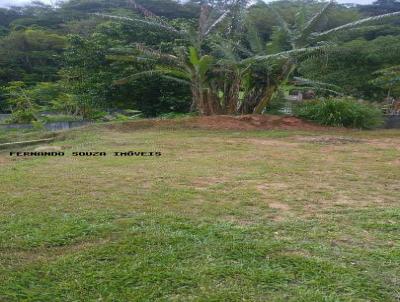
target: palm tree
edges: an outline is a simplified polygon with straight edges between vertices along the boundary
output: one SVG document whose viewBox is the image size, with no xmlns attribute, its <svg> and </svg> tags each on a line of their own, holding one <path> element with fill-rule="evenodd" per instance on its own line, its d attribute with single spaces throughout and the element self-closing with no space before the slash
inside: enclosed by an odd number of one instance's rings
<svg viewBox="0 0 400 302">
<path fill-rule="evenodd" d="M 270 62 L 279 58 L 286 58 L 280 73 L 276 79 L 275 84 L 270 86 L 262 99 L 255 107 L 253 112 L 257 114 L 261 113 L 271 100 L 274 94 L 278 89 L 293 73 L 297 69 L 298 55 L 307 54 L 312 54 L 316 52 L 320 52 L 335 46 L 329 42 L 332 35 L 340 33 L 353 28 L 379 21 L 382 21 L 400 16 L 400 12 L 396 12 L 362 19 L 357 21 L 345 24 L 319 33 L 317 29 L 323 19 L 327 16 L 329 12 L 334 6 L 336 2 L 330 1 L 323 6 L 321 10 L 312 17 L 308 22 L 296 24 L 293 28 L 286 22 L 279 12 L 275 9 L 273 5 L 267 5 L 274 13 L 279 24 L 279 28 L 284 34 L 291 49 L 277 53 L 262 55 L 257 55 L 249 59 L 256 63 L 264 61 Z"/>
<path fill-rule="evenodd" d="M 238 17 L 237 12 L 242 12 L 244 7 L 247 5 L 247 0 L 233 0 L 229 5 L 222 10 L 215 11 L 206 1 L 202 1 L 200 15 L 197 29 L 181 30 L 175 28 L 133 0 L 128 0 L 132 7 L 140 12 L 144 15 L 145 19 L 132 18 L 103 14 L 96 14 L 96 16 L 137 23 L 144 24 L 151 28 L 166 31 L 179 37 L 188 46 L 177 47 L 173 53 L 166 54 L 150 48 L 136 44 L 131 46 L 138 50 L 145 59 L 156 59 L 158 63 L 155 69 L 135 74 L 117 82 L 122 83 L 146 75 L 158 75 L 190 85 L 192 93 L 192 109 L 198 110 L 200 114 L 207 115 L 226 113 L 226 107 L 221 104 L 220 87 L 211 84 L 211 76 L 213 72 L 215 60 L 210 54 L 204 54 L 204 46 L 205 42 L 221 23 L 227 23 L 227 34 L 233 35 Z M 230 17 L 231 22 L 227 22 L 228 17 Z"/>
<path fill-rule="evenodd" d="M 132 7 L 142 13 L 145 19 L 124 17 L 102 14 L 96 14 L 103 17 L 144 24 L 150 28 L 166 31 L 175 35 L 185 42 L 185 46 L 176 48 L 173 53 L 166 54 L 140 45 L 132 45 L 147 59 L 157 59 L 158 63 L 155 69 L 132 75 L 121 81 L 133 80 L 140 76 L 157 74 L 185 84 L 190 85 L 192 93 L 192 109 L 196 109 L 203 115 L 220 114 L 251 113 L 260 114 L 269 103 L 276 92 L 292 75 L 303 56 L 318 55 L 335 46 L 330 41 L 331 36 L 362 25 L 399 16 L 400 12 L 381 15 L 363 19 L 321 32 L 317 31 L 319 25 L 335 4 L 333 1 L 328 2 L 308 22 L 301 22 L 292 27 L 283 18 L 273 5 L 267 5 L 274 13 L 279 24 L 279 28 L 290 46 L 288 50 L 269 53 L 267 49 L 251 28 L 243 31 L 243 27 L 248 0 L 229 0 L 229 6 L 222 9 L 213 9 L 206 0 L 201 1 L 201 10 L 197 29 L 181 30 L 172 26 L 133 0 L 128 0 Z M 220 25 L 224 25 L 224 30 L 218 38 L 221 42 L 213 44 L 210 51 L 210 42 L 212 35 Z M 246 33 L 251 50 L 242 47 L 243 33 Z M 219 55 L 214 55 L 216 49 L 220 50 Z M 313 82 L 306 79 L 308 85 Z"/>
</svg>

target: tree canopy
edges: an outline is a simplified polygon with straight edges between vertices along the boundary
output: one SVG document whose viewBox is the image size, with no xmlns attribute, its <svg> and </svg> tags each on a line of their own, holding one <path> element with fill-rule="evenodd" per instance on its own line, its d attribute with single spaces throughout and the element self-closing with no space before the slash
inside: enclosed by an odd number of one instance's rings
<svg viewBox="0 0 400 302">
<path fill-rule="evenodd" d="M 36 2 L 30 5 L 0 10 L 0 110 L 4 112 L 14 111 L 9 91 L 25 91 L 29 97 L 31 91 L 40 91 L 31 101 L 39 107 L 34 110 L 63 111 L 88 117 L 112 110 L 133 109 L 141 111 L 145 116 L 156 116 L 164 113 L 196 111 L 202 114 L 226 114 L 261 113 L 279 91 L 296 83 L 295 78 L 305 78 L 309 85 L 322 83 L 340 88 L 344 94 L 379 102 L 387 95 L 389 85 L 391 93 L 398 93 L 398 83 L 392 79 L 392 67 L 400 65 L 400 8 L 397 1 L 379 0 L 370 5 L 347 6 L 335 3 L 310 0 L 281 0 L 266 4 L 260 1 L 253 3 L 243 0 L 176 1 L 172 0 L 68 0 L 55 7 Z M 46 91 L 49 85 L 54 88 L 51 99 L 44 97 L 40 90 Z"/>
</svg>

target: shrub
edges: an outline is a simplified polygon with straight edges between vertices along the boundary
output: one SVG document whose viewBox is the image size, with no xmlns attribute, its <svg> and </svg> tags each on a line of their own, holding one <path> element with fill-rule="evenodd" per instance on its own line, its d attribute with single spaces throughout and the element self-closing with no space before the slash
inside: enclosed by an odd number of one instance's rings
<svg viewBox="0 0 400 302">
<path fill-rule="evenodd" d="M 5 122 L 10 123 L 30 123 L 37 120 L 37 112 L 35 109 L 29 108 L 22 108 L 13 111 L 10 118 Z"/>
<path fill-rule="evenodd" d="M 33 98 L 27 93 L 27 88 L 25 82 L 16 81 L 14 82 L 10 82 L 8 86 L 2 88 L 1 90 L 5 97 L 7 105 L 8 105 L 11 111 L 11 118 L 6 122 L 13 123 L 29 123 L 33 121 L 37 120 L 37 116 L 39 107 L 35 102 Z"/>
<path fill-rule="evenodd" d="M 358 102 L 348 98 L 341 98 L 339 99 L 331 99 L 308 101 L 298 104 L 294 109 L 294 114 L 299 117 L 316 122 L 323 125 L 332 126 L 341 126 L 354 128 L 371 129 L 380 126 L 383 121 L 383 115 L 381 110 L 369 104 L 362 102 Z"/>
<path fill-rule="evenodd" d="M 31 123 L 34 129 L 40 131 L 45 130 L 45 125 L 43 121 L 32 121 Z"/>
</svg>

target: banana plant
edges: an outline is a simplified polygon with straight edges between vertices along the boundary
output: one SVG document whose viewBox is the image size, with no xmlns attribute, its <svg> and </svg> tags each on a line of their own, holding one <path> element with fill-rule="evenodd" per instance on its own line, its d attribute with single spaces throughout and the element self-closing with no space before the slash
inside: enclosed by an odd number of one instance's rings
<svg viewBox="0 0 400 302">
<path fill-rule="evenodd" d="M 366 18 L 339 26 L 325 31 L 319 32 L 317 30 L 322 21 L 326 18 L 329 12 L 335 5 L 335 1 L 330 1 L 324 5 L 320 11 L 313 16 L 306 23 L 303 18 L 298 18 L 302 21 L 295 25 L 294 28 L 289 25 L 275 7 L 271 4 L 268 5 L 275 15 L 279 25 L 279 29 L 283 32 L 291 48 L 292 49 L 270 54 L 256 55 L 248 59 L 255 64 L 262 62 L 270 62 L 279 58 L 285 58 L 286 62 L 283 65 L 281 72 L 276 79 L 276 84 L 269 87 L 269 91 L 262 100 L 258 103 L 253 112 L 259 114 L 264 110 L 271 100 L 274 94 L 279 88 L 279 86 L 284 85 L 296 69 L 299 55 L 318 54 L 334 47 L 335 45 L 329 41 L 333 35 L 365 25 L 380 21 L 389 20 L 400 16 L 400 12 L 390 13 L 372 17 Z"/>
<path fill-rule="evenodd" d="M 137 54 L 118 56 L 109 56 L 109 59 L 121 61 L 121 57 L 125 60 L 129 60 L 133 61 L 138 60 L 142 61 L 149 60 L 156 63 L 154 68 L 146 71 L 136 73 L 117 81 L 116 84 L 122 84 L 139 79 L 145 76 L 159 76 L 190 86 L 192 94 L 192 102 L 191 106 L 192 110 L 196 110 L 203 115 L 212 115 L 221 113 L 220 103 L 218 97 L 218 93 L 214 90 L 210 84 L 210 72 L 214 65 L 214 58 L 209 55 L 200 55 L 198 51 L 195 47 L 179 47 L 175 49 L 175 54 L 165 54 L 159 51 L 151 49 L 142 45 L 131 46 L 140 49 L 140 58 Z"/>
<path fill-rule="evenodd" d="M 197 29 L 191 29 L 181 30 L 175 28 L 133 0 L 128 0 L 132 7 L 143 15 L 145 19 L 123 17 L 105 14 L 95 14 L 99 17 L 108 18 L 126 22 L 145 24 L 149 29 L 166 31 L 175 35 L 188 46 L 176 48 L 173 53 L 167 54 L 161 52 L 138 44 L 132 45 L 143 57 L 140 59 L 152 59 L 157 61 L 155 69 L 138 73 L 116 82 L 120 84 L 136 79 L 141 76 L 160 75 L 169 79 L 190 85 L 192 93 L 192 109 L 197 111 L 201 114 L 208 115 L 224 113 L 219 92 L 219 88 L 211 84 L 211 76 L 213 72 L 215 60 L 212 56 L 204 52 L 204 45 L 209 36 L 214 32 L 223 24 L 228 23 L 229 30 L 232 30 L 232 22 L 227 22 L 227 19 L 235 20 L 235 12 L 238 11 L 238 7 L 245 7 L 247 4 L 247 0 L 234 0 L 229 6 L 222 10 L 213 11 L 212 7 L 204 0 L 202 4 Z M 114 56 L 109 57 L 116 59 L 123 59 L 124 55 Z M 138 59 L 138 56 L 127 55 L 132 59 Z"/>
</svg>

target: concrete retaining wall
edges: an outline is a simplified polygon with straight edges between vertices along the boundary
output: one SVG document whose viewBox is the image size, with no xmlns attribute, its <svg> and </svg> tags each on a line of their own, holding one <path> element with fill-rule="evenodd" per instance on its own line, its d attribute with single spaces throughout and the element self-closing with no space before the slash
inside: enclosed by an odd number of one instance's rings
<svg viewBox="0 0 400 302">
<path fill-rule="evenodd" d="M 387 115 L 385 119 L 385 123 L 384 128 L 389 129 L 400 129 L 400 115 Z"/>
<path fill-rule="evenodd" d="M 0 144 L 0 150 L 4 149 L 8 149 L 10 148 L 27 146 L 32 145 L 38 144 L 47 143 L 54 141 L 55 138 L 47 138 L 49 139 L 44 139 L 29 141 L 16 142 L 6 143 Z"/>
<path fill-rule="evenodd" d="M 74 122 L 57 122 L 45 124 L 44 126 L 47 130 L 52 131 L 56 131 L 65 130 L 73 128 L 80 127 L 90 124 L 92 122 L 84 121 L 76 121 Z M 32 124 L 7 124 L 3 125 L 0 125 L 0 129 L 30 129 L 34 128 Z"/>
<path fill-rule="evenodd" d="M 12 116 L 9 114 L 0 114 L 0 122 L 2 122 L 10 118 Z"/>
</svg>

